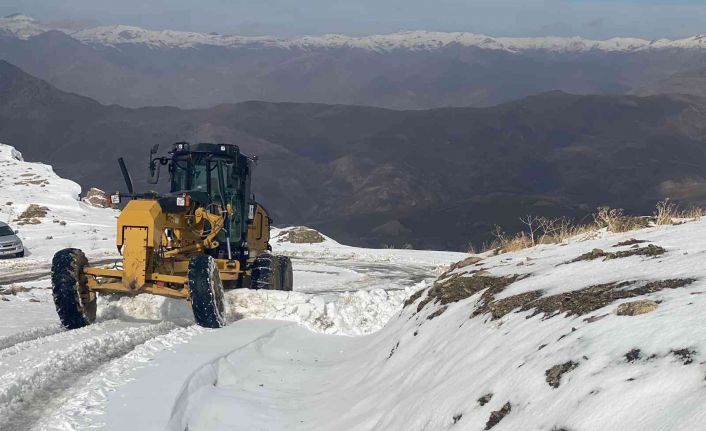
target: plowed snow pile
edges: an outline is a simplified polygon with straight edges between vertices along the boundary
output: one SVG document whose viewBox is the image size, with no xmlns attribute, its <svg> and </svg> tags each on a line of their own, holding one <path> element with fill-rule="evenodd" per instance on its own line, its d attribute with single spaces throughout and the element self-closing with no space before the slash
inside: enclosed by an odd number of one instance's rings
<svg viewBox="0 0 706 431">
<path fill-rule="evenodd" d="M 174 410 L 148 419 L 177 430 L 440 430 L 444 429 L 543 430 L 701 430 L 706 419 L 706 364 L 706 219 L 677 226 L 663 226 L 622 234 L 601 232 L 560 245 L 546 245 L 514 253 L 491 256 L 445 275 L 432 287 L 413 296 L 406 307 L 378 333 L 352 338 L 317 335 L 295 325 L 263 321 L 241 322 L 222 331 L 210 333 L 184 348 L 157 358 L 160 366 L 200 355 L 204 365 L 195 368 L 187 384 L 174 390 Z M 149 398 L 149 388 L 170 379 L 169 369 L 161 376 L 143 374 L 121 394 Z M 136 410 L 111 404 L 110 415 L 120 426 L 149 425 L 149 420 L 133 420 Z"/>
</svg>

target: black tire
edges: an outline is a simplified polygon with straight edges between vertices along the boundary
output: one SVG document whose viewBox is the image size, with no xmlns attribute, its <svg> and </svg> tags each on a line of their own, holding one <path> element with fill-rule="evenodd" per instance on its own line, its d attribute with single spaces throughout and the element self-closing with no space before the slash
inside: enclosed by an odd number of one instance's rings
<svg viewBox="0 0 706 431">
<path fill-rule="evenodd" d="M 25 252 L 24 250 L 20 252 L 15 255 L 18 258 L 24 257 L 25 256 Z"/>
<path fill-rule="evenodd" d="M 274 256 L 268 253 L 262 253 L 256 257 L 252 264 L 251 281 L 251 289 L 276 290 L 281 290 L 280 265 L 279 260 Z"/>
<path fill-rule="evenodd" d="M 52 262 L 52 285 L 54 302 L 62 325 L 68 329 L 76 329 L 89 325 L 95 321 L 96 313 L 96 297 L 90 293 L 87 284 L 87 278 L 83 270 L 89 264 L 84 254 L 81 250 L 70 248 L 56 252 Z"/>
<path fill-rule="evenodd" d="M 276 256 L 279 262 L 280 270 L 280 290 L 287 291 L 293 291 L 293 272 L 291 259 L 287 256 Z"/>
<path fill-rule="evenodd" d="M 223 285 L 221 280 L 219 271 L 215 261 L 211 256 L 205 255 L 199 255 L 190 260 L 188 272 L 188 277 L 190 296 L 192 309 L 196 323 L 202 327 L 213 328 L 219 328 L 225 326 L 226 322 L 225 315 L 225 302 Z"/>
</svg>

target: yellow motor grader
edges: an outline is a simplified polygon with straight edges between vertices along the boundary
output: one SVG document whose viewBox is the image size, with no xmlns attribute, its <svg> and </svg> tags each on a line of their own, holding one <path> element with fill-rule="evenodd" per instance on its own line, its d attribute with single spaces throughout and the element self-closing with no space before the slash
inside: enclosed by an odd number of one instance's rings
<svg viewBox="0 0 706 431">
<path fill-rule="evenodd" d="M 256 202 L 251 194 L 251 175 L 256 159 L 243 155 L 236 145 L 180 142 L 173 146 L 167 157 L 157 157 L 158 145 L 151 148 L 149 170 L 152 184 L 157 184 L 162 166 L 166 166 L 169 172 L 170 192 L 166 194 L 150 193 L 136 194 L 129 174 L 122 158 L 118 160 L 129 192 L 112 194 L 111 202 L 116 205 L 128 200 L 117 221 L 116 245 L 123 258 L 121 266 L 107 267 L 90 266 L 83 252 L 72 248 L 62 250 L 55 254 L 52 263 L 53 298 L 62 324 L 70 330 L 91 324 L 96 318 L 97 292 L 132 294 L 145 293 L 190 300 L 195 320 L 201 326 L 215 328 L 225 325 L 225 308 L 224 289 L 245 288 L 279 290 L 292 290 L 292 266 L 289 257 L 272 255 L 269 243 L 271 220 L 264 208 Z"/>
</svg>

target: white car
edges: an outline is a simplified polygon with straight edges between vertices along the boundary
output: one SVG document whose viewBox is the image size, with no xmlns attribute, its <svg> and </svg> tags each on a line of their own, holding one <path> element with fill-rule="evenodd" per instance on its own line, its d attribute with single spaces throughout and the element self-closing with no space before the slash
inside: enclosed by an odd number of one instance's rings
<svg viewBox="0 0 706 431">
<path fill-rule="evenodd" d="M 11 228 L 6 224 L 0 221 L 0 257 L 6 257 L 10 256 L 15 257 L 23 257 L 25 253 L 25 249 L 21 240 Z"/>
</svg>

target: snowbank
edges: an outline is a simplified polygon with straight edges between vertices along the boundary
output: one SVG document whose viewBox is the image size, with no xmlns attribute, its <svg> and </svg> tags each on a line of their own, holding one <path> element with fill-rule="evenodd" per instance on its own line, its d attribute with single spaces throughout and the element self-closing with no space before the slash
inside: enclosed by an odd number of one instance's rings
<svg viewBox="0 0 706 431">
<path fill-rule="evenodd" d="M 427 285 L 423 282 L 417 286 L 403 290 L 389 291 L 378 289 L 370 291 L 362 290 L 329 296 L 296 292 L 237 290 L 226 292 L 228 320 L 232 322 L 243 319 L 271 319 L 295 322 L 317 332 L 344 335 L 361 335 L 371 333 L 380 329 L 398 312 L 410 293 Z M 101 295 L 99 299 L 98 312 L 98 321 L 111 319 L 157 321 L 171 321 L 180 325 L 193 324 L 192 312 L 188 303 L 184 301 L 149 295 L 140 295 L 133 297 L 114 295 Z"/>
<path fill-rule="evenodd" d="M 191 430 L 260 429 L 329 429 L 350 430 L 419 429 L 568 430 L 611 429 L 687 430 L 700 429 L 704 420 L 706 341 L 706 289 L 704 259 L 706 252 L 706 220 L 675 226 L 664 226 L 621 234 L 602 232 L 594 239 L 535 248 L 486 258 L 444 276 L 436 286 L 419 292 L 381 331 L 359 338 L 335 338 L 312 334 L 297 326 L 279 326 L 262 333 L 256 342 L 207 349 L 219 359 L 210 361 L 203 381 L 180 395 L 180 422 Z M 651 307 L 631 307 L 642 314 L 617 312 L 621 305 L 648 300 Z M 238 332 L 238 324 L 226 330 Z"/>
</svg>

